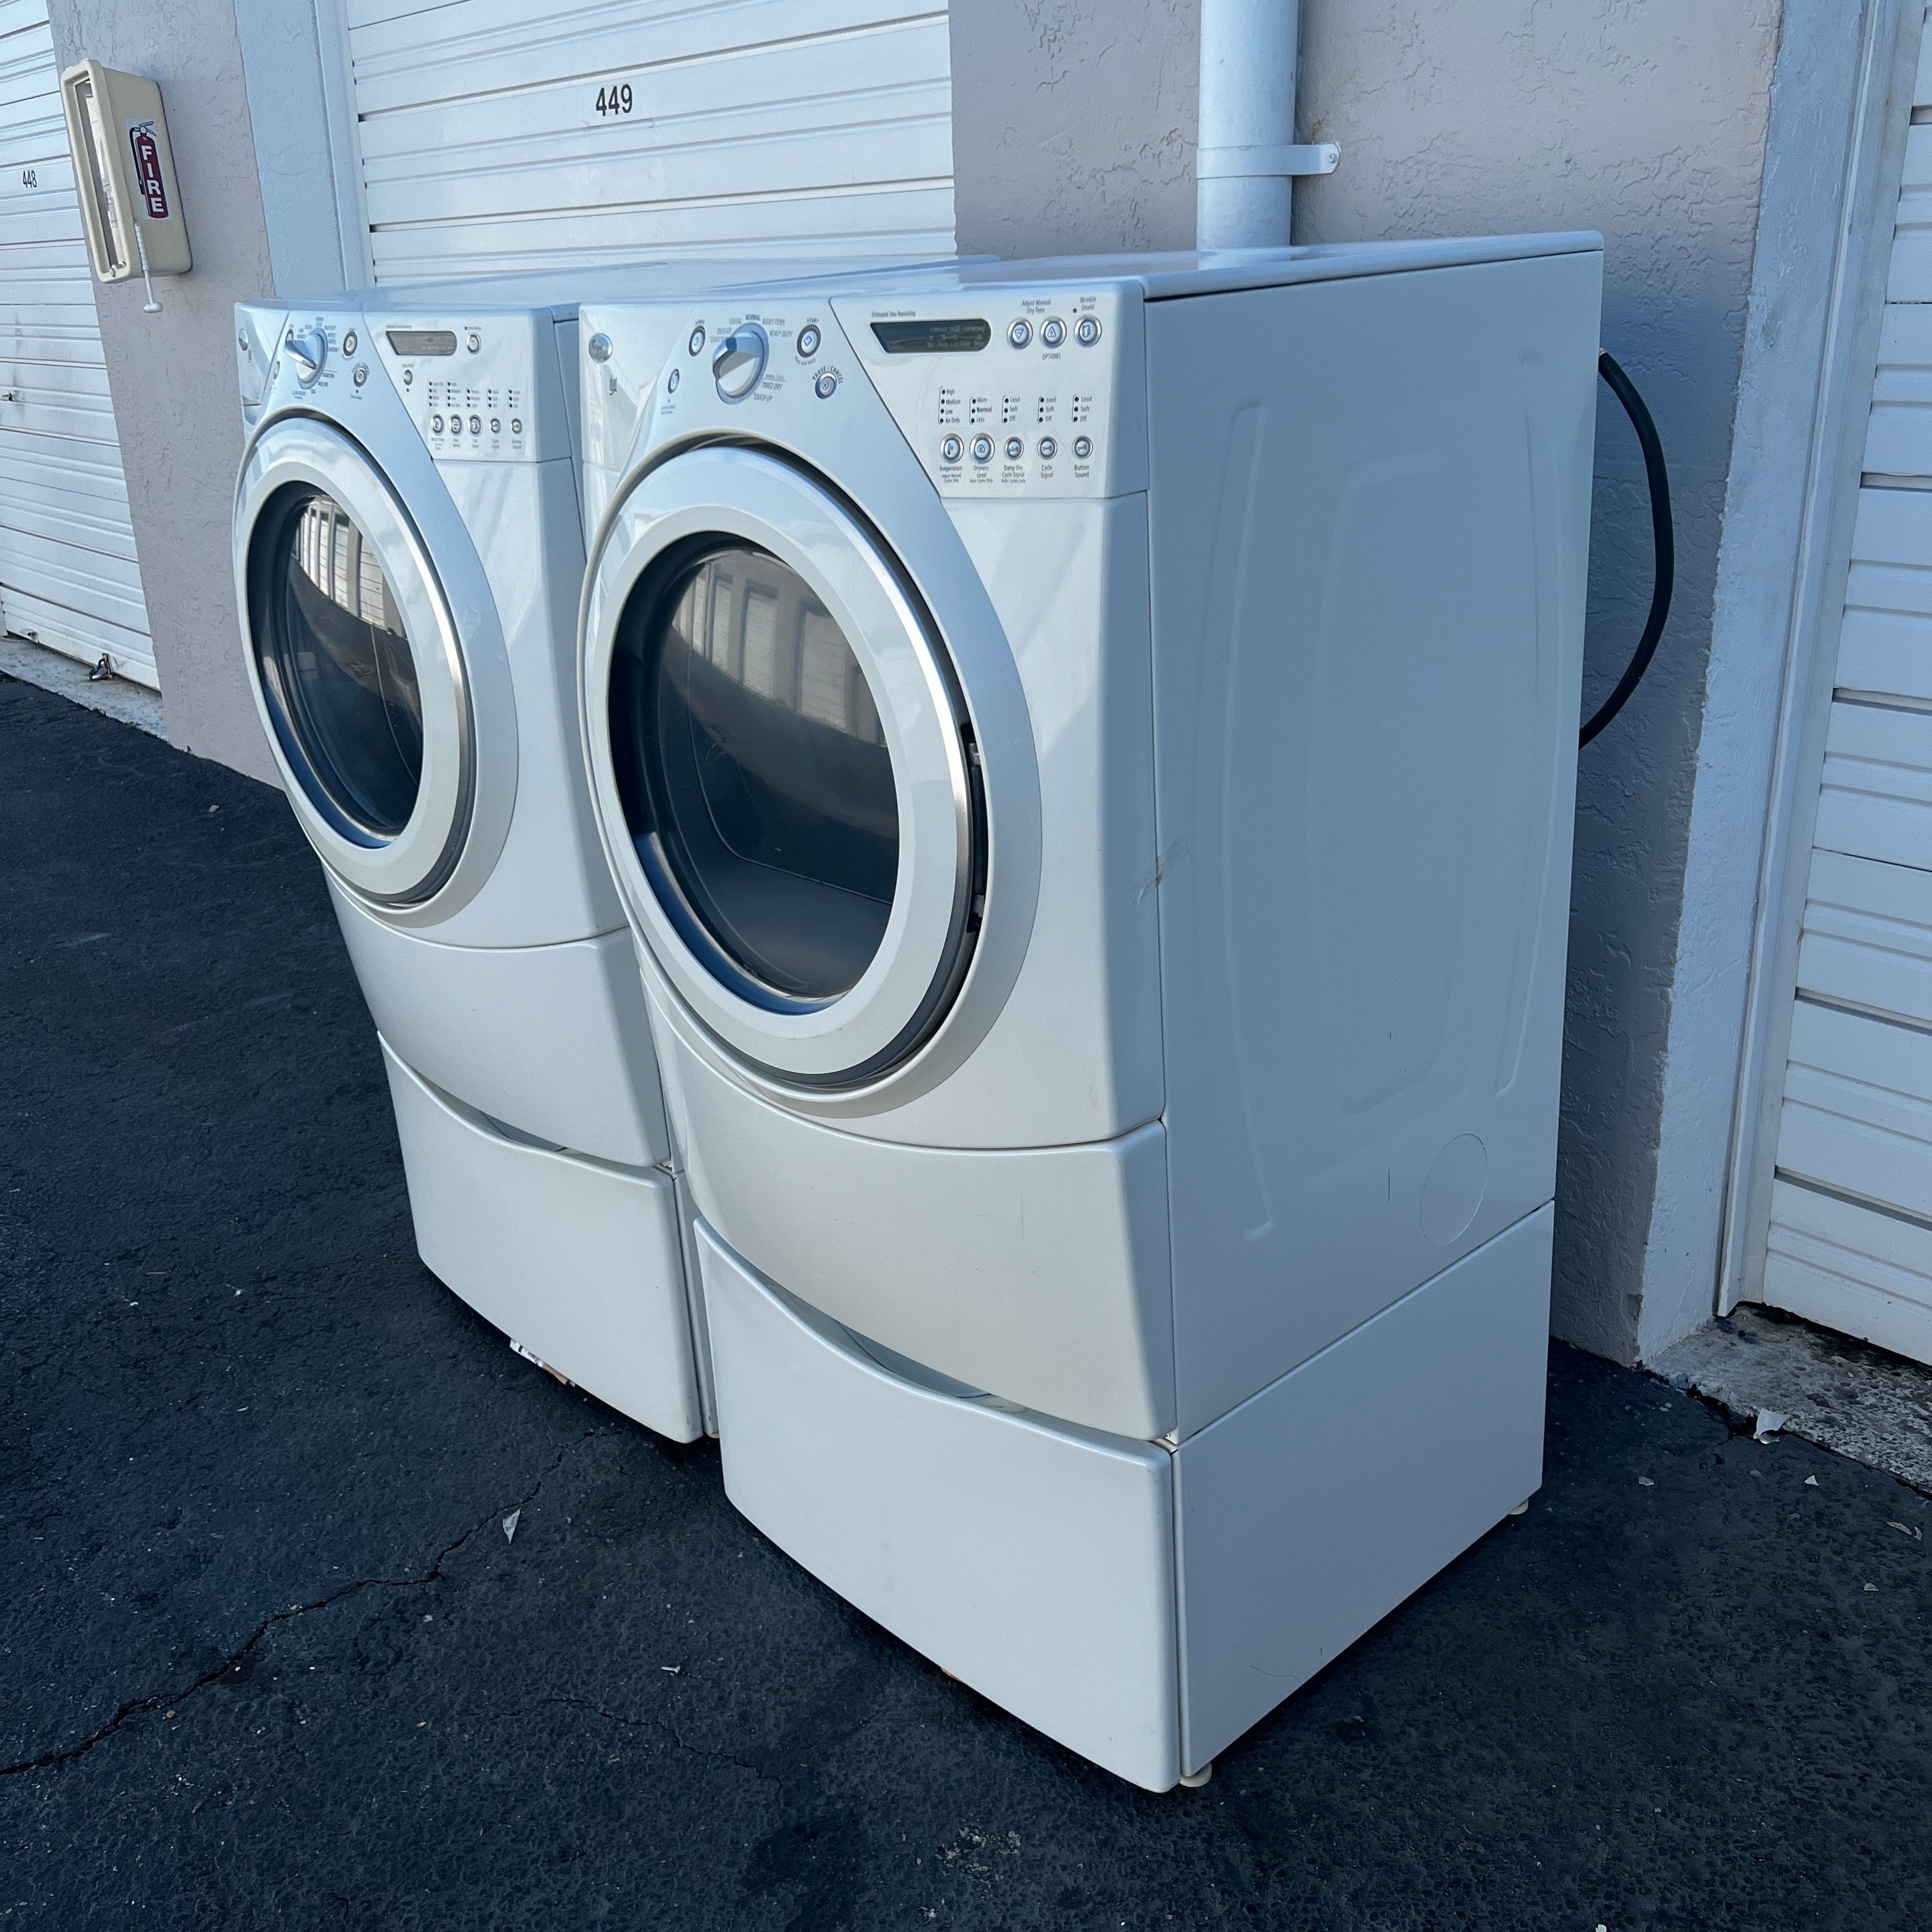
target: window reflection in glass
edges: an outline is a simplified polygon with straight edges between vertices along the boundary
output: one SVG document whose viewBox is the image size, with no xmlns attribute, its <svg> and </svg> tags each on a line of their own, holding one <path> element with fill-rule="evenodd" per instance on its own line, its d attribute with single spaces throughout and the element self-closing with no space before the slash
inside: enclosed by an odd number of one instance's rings
<svg viewBox="0 0 1932 1932">
<path fill-rule="evenodd" d="M 264 517 L 256 541 L 268 547 L 266 607 L 257 618 L 256 646 L 264 680 L 307 766 L 304 783 L 367 835 L 392 838 L 407 824 L 419 790 L 422 756 L 422 706 L 416 666 L 392 587 L 374 548 L 344 509 L 321 490 L 287 491 Z"/>
<path fill-rule="evenodd" d="M 611 723 L 632 830 L 648 868 L 660 856 L 684 901 L 728 960 L 764 987 L 795 1000 L 822 1002 L 850 989 L 877 952 L 894 896 L 898 856 L 898 813 L 892 764 L 873 694 L 845 636 L 808 584 L 775 556 L 746 545 L 719 545 L 684 565 L 657 594 L 643 594 L 627 616 L 613 677 Z"/>
</svg>

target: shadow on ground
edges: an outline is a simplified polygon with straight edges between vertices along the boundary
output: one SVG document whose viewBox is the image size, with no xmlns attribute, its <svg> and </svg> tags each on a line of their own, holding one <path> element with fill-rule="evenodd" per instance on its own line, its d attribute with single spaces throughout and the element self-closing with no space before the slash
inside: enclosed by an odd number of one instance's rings
<svg viewBox="0 0 1932 1932">
<path fill-rule="evenodd" d="M 1 1317 L 7 1337 L 0 1472 L 0 1928 L 1871 1928 L 1923 1924 L 1931 1875 L 1927 1502 L 1891 1480 L 1796 1441 L 1751 1443 L 1688 1396 L 1561 1348 L 1553 1353 L 1548 1480 L 1541 1494 L 1226 1756 L 1204 1790 L 1150 1797 L 1074 1759 L 945 1678 L 806 1578 L 732 1512 L 712 1446 L 670 1447 L 520 1362 L 416 1262 L 381 1066 L 314 862 L 277 795 L 20 682 L 0 682 Z"/>
</svg>

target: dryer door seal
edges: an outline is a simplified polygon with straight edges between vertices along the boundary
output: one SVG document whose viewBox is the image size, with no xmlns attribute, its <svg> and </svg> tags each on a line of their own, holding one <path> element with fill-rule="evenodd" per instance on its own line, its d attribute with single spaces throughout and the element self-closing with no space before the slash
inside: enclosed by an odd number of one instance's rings
<svg viewBox="0 0 1932 1932">
<path fill-rule="evenodd" d="M 964 706 L 938 628 L 876 533 L 825 484 L 784 460 L 740 447 L 711 446 L 680 454 L 643 477 L 610 519 L 587 592 L 584 693 L 593 787 L 608 850 L 636 926 L 680 1001 L 733 1057 L 767 1079 L 808 1089 L 847 1088 L 874 1080 L 916 1052 L 946 1016 L 970 959 L 983 893 L 984 818 Z"/>
<path fill-rule="evenodd" d="M 235 520 L 237 583 L 254 694 L 292 806 L 317 853 L 346 885 L 379 911 L 419 906 L 444 888 L 458 869 L 472 833 L 478 782 L 477 728 L 470 671 L 448 598 L 413 518 L 369 457 L 353 442 L 315 418 L 291 416 L 268 424 L 250 450 L 240 481 Z"/>
</svg>

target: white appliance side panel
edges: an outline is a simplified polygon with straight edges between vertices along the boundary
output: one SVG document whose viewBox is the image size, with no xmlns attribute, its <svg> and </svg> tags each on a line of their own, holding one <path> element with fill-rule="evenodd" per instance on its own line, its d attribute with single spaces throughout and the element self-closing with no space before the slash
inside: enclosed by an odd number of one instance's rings
<svg viewBox="0 0 1932 1932">
<path fill-rule="evenodd" d="M 437 470 L 482 560 L 502 626 L 516 704 L 519 767 L 509 831 L 488 881 L 474 900 L 434 929 L 444 944 L 488 947 L 545 946 L 583 938 L 621 926 L 624 915 L 598 842 L 584 764 L 576 685 L 576 616 L 585 562 L 580 508 L 571 462 L 563 460 L 539 464 L 443 461 Z"/>
<path fill-rule="evenodd" d="M 676 1441 L 693 1441 L 703 1433 L 674 1188 L 668 1176 L 618 1170 L 507 1139 L 428 1085 L 383 1043 L 420 1255 L 430 1270 L 488 1320 L 565 1376 L 629 1417 Z"/>
<path fill-rule="evenodd" d="M 1006 1710 L 1117 1774 L 1155 1791 L 1172 1786 L 1178 1774 L 1171 1458 L 1164 1450 L 1047 1425 L 1037 1418 L 945 1394 L 890 1373 L 829 1322 L 771 1292 L 700 1222 L 698 1232 L 714 1354 L 723 1472 L 728 1496 L 778 1546 L 869 1616 Z"/>
<path fill-rule="evenodd" d="M 331 880 L 331 891 L 352 961 L 377 1030 L 409 1063 L 440 1088 L 492 1118 L 549 1143 L 633 1168 L 649 1168 L 669 1159 L 670 1145 L 646 1006 L 628 931 L 561 946 L 495 950 L 443 945 L 394 928 L 356 904 Z"/>
<path fill-rule="evenodd" d="M 869 1140 L 779 1112 L 695 1058 L 666 1024 L 657 1028 L 668 1096 L 697 1210 L 751 1265 L 817 1309 L 914 1361 L 1032 1409 L 1091 1427 L 1150 1441 L 1173 1426 L 1173 1394 L 1164 1137 L 1157 1123 L 1109 1143 L 1010 1152 L 933 1150 Z"/>
<path fill-rule="evenodd" d="M 1205 1424 L 1550 1198 L 1553 1187 L 1595 396 L 1600 258 L 1581 254 L 1150 304 L 1148 317 L 1157 783 L 1163 989 L 1175 1260 L 1177 1363 L 1184 1434 Z M 1267 344 L 1267 353 L 1231 359 L 1233 340 Z"/>
<path fill-rule="evenodd" d="M 965 1064 L 936 1089 L 886 1114 L 854 1118 L 852 1131 L 925 1144 L 962 1148 L 1036 1148 L 1113 1138 L 1158 1116 L 1162 1098 L 1145 497 L 1136 496 L 1102 503 L 954 504 L 948 508 L 997 610 L 1018 668 L 1035 736 L 1040 792 L 1041 885 L 1024 966 L 1000 1013 Z"/>
<path fill-rule="evenodd" d="M 1183 1668 L 1184 1762 L 1190 1772 L 1214 1757 L 1531 1495 L 1541 1485 L 1552 1208 L 1543 1208 L 1179 1447 L 1175 1461 Z"/>
</svg>

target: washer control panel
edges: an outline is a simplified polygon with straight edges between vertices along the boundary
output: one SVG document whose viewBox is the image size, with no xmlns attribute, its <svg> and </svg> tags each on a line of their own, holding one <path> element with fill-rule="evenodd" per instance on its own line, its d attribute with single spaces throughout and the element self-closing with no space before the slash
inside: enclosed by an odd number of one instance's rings
<svg viewBox="0 0 1932 1932">
<path fill-rule="evenodd" d="M 1139 414 L 1124 390 L 1123 371 L 1138 368 L 1138 304 L 1114 287 L 1028 290 L 988 284 L 938 296 L 838 300 L 839 318 L 880 394 L 941 495 L 983 500 L 1107 496 L 1143 487 Z"/>
<path fill-rule="evenodd" d="M 553 325 L 548 316 L 516 312 L 485 313 L 471 317 L 407 314 L 372 314 L 366 318 L 369 351 L 379 357 L 436 460 L 533 461 L 570 454 L 568 426 L 562 403 Z"/>
</svg>

